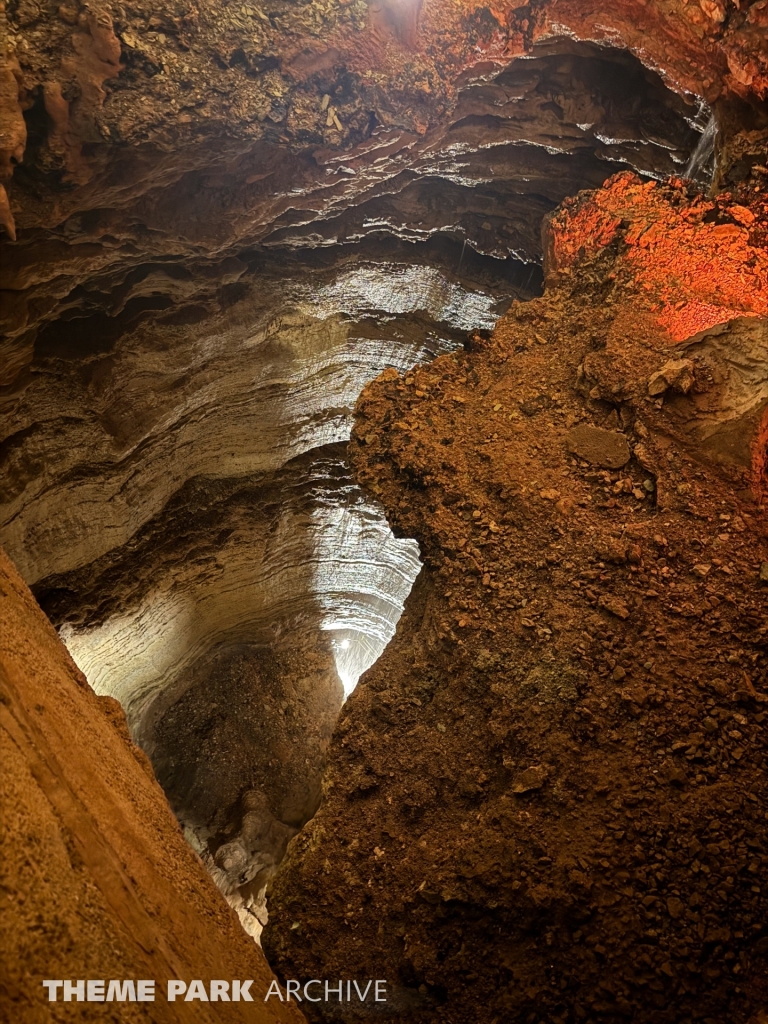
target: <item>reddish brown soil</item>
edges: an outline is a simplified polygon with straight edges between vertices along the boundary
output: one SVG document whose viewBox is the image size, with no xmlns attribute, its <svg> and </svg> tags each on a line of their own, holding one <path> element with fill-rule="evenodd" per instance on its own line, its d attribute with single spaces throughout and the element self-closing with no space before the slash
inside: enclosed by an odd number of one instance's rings
<svg viewBox="0 0 768 1024">
<path fill-rule="evenodd" d="M 768 711 L 768 525 L 761 499 L 765 440 L 758 407 L 737 428 L 753 436 L 754 463 L 727 460 L 726 444 L 703 448 L 695 431 L 702 403 L 725 410 L 726 394 L 700 349 L 690 366 L 693 382 L 650 396 L 649 378 L 677 353 L 656 312 L 636 301 L 644 280 L 626 273 L 630 247 L 613 234 L 604 248 L 585 246 L 567 274 L 552 272 L 545 298 L 513 306 L 490 340 L 406 374 L 384 373 L 361 397 L 350 453 L 357 475 L 380 497 L 396 532 L 419 539 L 425 565 L 391 645 L 349 698 L 332 744 L 324 805 L 291 847 L 272 894 L 264 944 L 273 965 L 287 977 L 387 977 L 397 1018 L 463 1024 L 595 1022 L 757 1024 L 768 1011 L 767 787 L 765 722 Z M 684 223 L 688 204 L 680 185 L 645 187 L 674 229 Z M 603 428 L 608 434 L 585 433 L 608 453 L 625 451 L 627 463 L 614 471 L 572 453 L 584 443 L 575 427 Z M 726 335 L 735 361 L 747 356 L 747 330 L 757 330 L 765 377 L 765 322 L 742 319 Z M 566 214 L 555 225 L 567 233 L 573 225 Z M 682 284 L 679 302 L 693 298 Z"/>
<path fill-rule="evenodd" d="M 234 1022 L 301 1022 L 300 1012 L 262 1001 L 272 979 L 266 962 L 185 840 L 143 753 L 131 743 L 122 710 L 115 700 L 94 695 L 5 555 L 0 551 L 0 807 L 3 824 L 0 845 L 0 1020 L 21 1024 L 43 1024 L 51 1021 Z M 155 1003 L 97 1003 L 47 1001 L 42 979 L 154 979 L 157 983 Z M 166 981 L 170 979 L 253 979 L 253 1003 L 165 1002 Z"/>
</svg>

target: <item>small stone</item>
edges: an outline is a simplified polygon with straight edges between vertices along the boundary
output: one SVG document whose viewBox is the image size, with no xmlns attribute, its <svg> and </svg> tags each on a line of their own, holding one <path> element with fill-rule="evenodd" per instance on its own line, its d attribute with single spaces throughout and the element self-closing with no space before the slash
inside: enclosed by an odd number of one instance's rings
<svg viewBox="0 0 768 1024">
<path fill-rule="evenodd" d="M 540 497 L 546 500 L 553 501 L 557 501 L 560 497 L 560 492 L 555 489 L 545 489 L 540 490 Z"/>
<path fill-rule="evenodd" d="M 763 562 L 760 567 L 759 573 L 759 577 L 760 581 L 764 582 L 768 582 L 768 562 Z"/>
<path fill-rule="evenodd" d="M 602 595 L 598 601 L 598 606 L 609 612 L 611 614 L 624 620 L 628 618 L 631 613 L 625 603 L 619 598 L 614 595 Z"/>
<path fill-rule="evenodd" d="M 664 364 L 660 370 L 651 376 L 648 385 L 648 394 L 653 397 L 663 394 L 669 387 L 686 395 L 694 384 L 694 362 L 688 358 L 680 360 L 671 360 Z"/>
<path fill-rule="evenodd" d="M 643 481 L 643 488 L 647 493 L 652 494 L 655 489 L 655 485 L 653 481 L 649 478 Z"/>
<path fill-rule="evenodd" d="M 710 572 L 712 567 L 711 564 L 705 563 L 696 563 L 692 568 L 692 572 L 696 575 L 702 578 L 706 577 Z"/>
<path fill-rule="evenodd" d="M 542 765 L 535 765 L 529 767 L 519 775 L 513 783 L 512 788 L 513 793 L 520 794 L 540 789 L 543 786 L 549 775 L 548 769 Z"/>
<path fill-rule="evenodd" d="M 614 682 L 619 682 L 625 678 L 627 674 L 624 668 L 618 665 L 612 672 L 612 678 Z"/>
<path fill-rule="evenodd" d="M 681 767 L 671 760 L 666 760 L 660 767 L 660 774 L 667 783 L 674 785 L 683 785 L 686 781 L 686 776 L 684 771 Z"/>
<path fill-rule="evenodd" d="M 591 464 L 613 469 L 619 469 L 629 461 L 631 453 L 626 438 L 622 433 L 585 425 L 581 425 L 569 431 L 566 441 L 570 451 Z"/>
</svg>

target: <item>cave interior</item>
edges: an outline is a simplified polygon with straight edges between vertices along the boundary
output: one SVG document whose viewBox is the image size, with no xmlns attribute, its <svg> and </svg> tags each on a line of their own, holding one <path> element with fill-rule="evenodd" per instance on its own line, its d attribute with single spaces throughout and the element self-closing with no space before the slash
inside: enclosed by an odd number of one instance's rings
<svg viewBox="0 0 768 1024">
<path fill-rule="evenodd" d="M 768 256 L 768 11 L 765 0 L 625 3 L 593 11 L 543 0 L 514 7 L 403 0 L 88 6 L 8 0 L 0 98 L 0 227 L 3 247 L 0 379 L 0 543 L 107 716 L 162 790 L 182 833 L 255 948 L 279 977 L 388 977 L 395 1019 L 456 1022 L 707 1022 L 761 1024 L 768 1020 L 768 934 L 764 914 L 766 631 L 768 627 Z M 676 817 L 692 855 L 654 881 L 605 848 L 605 834 L 671 849 Z M 22 919 L 2 998 L 25 1021 L 48 1020 L 40 991 L 28 996 L 17 963 L 34 954 Z M 356 1020 L 379 1009 L 303 1001 L 309 1020 Z M 719 876 L 693 844 L 728 862 L 708 915 L 701 879 Z M 635 941 L 647 942 L 627 975 L 609 957 Z M 678 679 L 694 682 L 670 712 L 660 695 Z M 686 723 L 684 740 L 660 740 L 663 716 Z M 614 822 L 615 799 L 648 821 Z M 608 897 L 589 873 L 619 874 Z M 581 577 L 564 597 L 561 563 Z M 583 821 L 569 832 L 568 813 L 583 803 Z M 474 853 L 465 840 L 477 827 L 486 837 Z M 10 864 L 6 890 L 25 889 Z M 617 598 L 610 573 L 629 580 Z"/>
</svg>

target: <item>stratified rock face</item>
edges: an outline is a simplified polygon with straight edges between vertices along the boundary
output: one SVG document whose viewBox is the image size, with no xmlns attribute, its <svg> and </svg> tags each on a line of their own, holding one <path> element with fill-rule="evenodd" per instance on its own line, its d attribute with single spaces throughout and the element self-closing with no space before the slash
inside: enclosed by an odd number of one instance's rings
<svg viewBox="0 0 768 1024">
<path fill-rule="evenodd" d="M 144 754 L 131 741 L 118 702 L 94 695 L 5 555 L 0 554 L 0 795 L 3 826 L 0 847 L 0 885 L 3 891 L 3 925 L 0 931 L 0 1002 L 5 1020 L 28 1024 L 95 1018 L 102 1020 L 214 1021 L 300 1022 L 303 1018 L 294 1008 L 262 1001 L 273 978 L 260 951 L 245 934 L 182 835 Z M 42 979 L 155 979 L 155 1002 L 63 1003 L 61 985 L 56 1005 L 49 1004 Z M 166 981 L 176 979 L 252 979 L 252 1002 L 220 1002 L 213 1013 L 207 1003 L 168 1003 Z"/>
<path fill-rule="evenodd" d="M 344 695 L 386 646 L 420 565 L 416 542 L 393 537 L 374 498 L 350 480 L 341 446 L 349 437 L 354 403 L 363 387 L 386 368 L 403 369 L 457 348 L 472 330 L 490 331 L 511 300 L 539 293 L 542 219 L 566 196 L 625 166 L 656 178 L 684 169 L 709 113 L 703 100 L 677 94 L 626 52 L 549 37 L 519 62 L 481 66 L 440 87 L 429 127 L 400 94 L 385 98 L 392 114 L 340 138 L 334 117 L 350 124 L 341 99 L 361 87 L 341 57 L 285 93 L 278 61 L 256 69 L 251 56 L 220 55 L 222 21 L 199 11 L 199 27 L 132 8 L 112 28 L 106 15 L 84 11 L 74 35 L 75 58 L 60 72 L 35 42 L 19 57 L 29 143 L 12 181 L 18 236 L 4 276 L 1 539 L 96 690 L 120 699 L 134 736 L 149 754 L 189 837 L 254 932 L 263 918 L 263 886 L 291 834 L 316 810 L 326 742 Z M 198 77 L 213 51 L 219 57 L 208 81 L 237 94 L 239 106 L 186 107 L 187 74 Z M 147 48 L 154 39 L 191 55 L 154 64 Z M 70 30 L 52 22 L 49 44 L 68 50 Z M 298 118 L 332 122 L 316 134 L 298 127 Z M 272 24 L 256 35 L 271 62 Z M 315 5 L 318 18 L 337 17 Z"/>
<path fill-rule="evenodd" d="M 717 138 L 721 180 L 760 179 L 765 113 L 743 101 L 766 91 L 761 2 L 736 6 L 614 3 L 585 12 L 583 2 L 475 9 L 462 3 L 269 3 L 266 8 L 203 2 L 189 8 L 59 6 L 54 17 L 27 1 L 12 5 L 7 59 L 0 66 L 0 225 L 11 242 L 3 279 L 0 360 L 0 537 L 98 692 L 118 697 L 195 844 L 252 931 L 263 917 L 262 891 L 291 834 L 315 809 L 327 738 L 343 696 L 386 646 L 421 562 L 413 538 L 394 539 L 377 503 L 376 483 L 366 492 L 350 479 L 343 451 L 359 391 L 385 368 L 398 371 L 457 349 L 472 330 L 488 334 L 511 300 L 539 294 L 542 220 L 568 196 L 626 167 L 654 180 L 684 170 L 706 132 L 711 103 L 737 126 Z M 690 171 L 708 181 L 707 150 Z"/>
<path fill-rule="evenodd" d="M 398 1019 L 449 1024 L 575 1020 L 669 1024 L 697 1019 L 757 1022 L 767 1006 L 768 906 L 762 878 L 768 864 L 766 715 L 768 711 L 768 520 L 765 503 L 768 319 L 746 315 L 677 343 L 664 298 L 676 292 L 676 314 L 701 311 L 699 204 L 681 182 L 659 186 L 621 175 L 597 195 L 584 194 L 553 218 L 545 297 L 511 307 L 488 343 L 478 337 L 472 351 L 447 355 L 407 375 L 386 371 L 361 397 L 349 452 L 356 478 L 379 493 L 395 532 L 418 539 L 424 565 L 390 645 L 346 703 L 330 748 L 322 808 L 291 845 L 270 892 L 270 921 L 262 939 L 271 962 L 283 976 L 386 976 Z M 712 205 L 713 257 L 723 240 L 746 249 L 745 273 L 764 257 L 765 197 L 744 194 Z M 665 237 L 645 244 L 675 247 L 677 263 L 663 281 L 648 270 L 641 242 L 649 203 L 666 228 Z M 614 203 L 625 211 L 601 242 L 579 228 Z M 304 1007 L 313 1020 L 358 1020 L 339 1006 Z M 720 311 L 726 317 L 732 300 L 726 261 Z M 763 302 L 767 279 L 762 277 L 749 299 Z M 752 214 L 751 228 L 742 238 L 738 223 Z"/>
</svg>

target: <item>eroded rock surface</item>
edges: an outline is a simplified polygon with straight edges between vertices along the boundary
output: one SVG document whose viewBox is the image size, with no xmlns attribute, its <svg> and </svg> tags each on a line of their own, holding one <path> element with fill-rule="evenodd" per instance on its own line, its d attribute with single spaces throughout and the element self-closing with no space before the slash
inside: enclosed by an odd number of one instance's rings
<svg viewBox="0 0 768 1024">
<path fill-rule="evenodd" d="M 134 736 L 148 749 L 191 838 L 252 931 L 262 915 L 261 892 L 289 837 L 314 810 L 327 737 L 342 695 L 386 645 L 420 564 L 412 537 L 393 538 L 377 503 L 380 484 L 352 482 L 341 447 L 349 437 L 352 408 L 362 388 L 385 368 L 398 371 L 461 347 L 472 329 L 487 335 L 511 300 L 539 294 L 542 220 L 565 198 L 627 167 L 654 181 L 685 170 L 706 185 L 717 152 L 717 184 L 752 193 L 765 183 L 765 2 L 538 3 L 478 8 L 463 3 L 300 3 L 95 6 L 65 2 L 53 10 L 22 0 L 7 5 L 9 36 L 0 59 L 0 219 L 10 258 L 3 261 L 0 362 L 0 536 L 97 691 L 120 698 Z M 761 415 L 760 335 L 739 321 L 722 337 L 708 334 L 668 358 L 711 365 L 715 390 L 680 427 L 739 473 L 764 474 L 763 444 L 741 441 Z M 727 256 L 728 306 L 705 285 L 698 297 L 712 315 L 687 323 L 661 287 L 668 322 L 684 325 L 677 341 L 761 309 L 759 239 L 748 219 L 755 197 L 709 205 L 685 196 L 699 220 L 689 226 L 718 258 Z M 635 255 L 652 250 L 664 281 L 675 255 L 641 225 L 668 212 L 634 177 L 604 194 L 605 209 L 580 208 L 598 226 L 598 249 L 633 245 Z M 735 331 L 755 347 L 753 362 L 736 367 L 720 349 Z M 597 389 L 615 372 L 595 358 L 584 360 L 580 380 Z M 577 249 L 550 262 L 550 272 L 565 276 Z M 545 409 L 537 392 L 520 405 L 525 416 Z M 661 360 L 644 369 L 668 385 Z M 757 253 L 748 275 L 738 284 L 746 255 Z M 605 429 L 625 455 L 613 421 Z M 721 414 L 728 393 L 729 430 Z"/>
<path fill-rule="evenodd" d="M 639 1021 L 658 1024 L 702 1019 L 757 1022 L 766 1009 L 766 751 L 768 602 L 764 387 L 768 373 L 768 322 L 746 317 L 678 344 L 662 303 L 666 287 L 677 292 L 678 313 L 700 309 L 699 284 L 687 276 L 703 256 L 691 229 L 685 185 L 646 186 L 622 176 L 596 195 L 584 194 L 552 220 L 549 252 L 574 252 L 569 266 L 550 267 L 545 297 L 511 307 L 490 340 L 402 375 L 390 370 L 365 388 L 349 453 L 356 476 L 380 495 L 396 533 L 417 538 L 425 561 L 394 640 L 347 701 L 331 746 L 322 808 L 291 845 L 273 886 L 264 948 L 283 976 L 387 976 L 401 1018 L 461 1024 L 545 1020 Z M 579 240 L 581 217 L 638 187 L 646 201 L 659 205 L 677 255 L 676 279 L 658 279 L 634 262 L 632 218 L 613 226 L 626 237 Z M 612 470 L 568 442 L 578 427 L 624 445 L 632 457 Z M 649 395 L 647 381 L 676 358 L 693 362 L 692 387 Z M 701 444 L 709 430 L 727 437 L 738 418 L 741 446 Z M 754 203 L 755 259 L 761 260 L 766 207 Z M 318 1020 L 353 1019 L 334 1006 L 305 1009 Z M 736 410 L 745 375 L 751 380 L 744 420 Z M 766 279 L 750 297 L 763 302 Z M 732 229 L 714 234 L 742 242 Z"/>
<path fill-rule="evenodd" d="M 118 702 L 93 693 L 5 555 L 0 552 L 0 742 L 3 768 L 0 786 L 3 825 L 0 852 L 3 926 L 0 932 L 0 1002 L 4 1019 L 32 1024 L 89 1019 L 175 1021 L 247 1021 L 299 1023 L 303 1018 L 295 1008 L 262 1001 L 273 977 L 259 949 L 245 933 L 184 838 L 143 752 L 132 743 Z M 91 1004 L 74 1001 L 49 1004 L 42 978 L 156 979 L 156 1001 Z M 171 1004 L 164 997 L 167 979 L 253 979 L 254 1002 L 201 1003 Z"/>
<path fill-rule="evenodd" d="M 417 544 L 393 538 L 374 499 L 350 481 L 342 451 L 359 391 L 383 369 L 425 362 L 464 343 L 469 330 L 490 331 L 511 300 L 539 293 L 540 223 L 567 194 L 602 183 L 608 171 L 627 166 L 655 178 L 684 168 L 709 113 L 702 97 L 674 91 L 629 53 L 546 33 L 524 60 L 510 65 L 511 53 L 465 74 L 455 66 L 415 112 L 404 93 L 386 92 L 348 59 L 350 40 L 315 64 L 305 54 L 291 72 L 292 25 L 304 31 L 309 9 L 291 7 L 282 12 L 186 12 L 62 10 L 42 27 L 32 6 L 10 11 L 20 106 L 8 105 L 8 171 L 18 238 L 3 268 L 1 539 L 96 690 L 121 700 L 134 736 L 150 753 L 188 834 L 253 929 L 263 910 L 259 894 L 283 847 L 246 836 L 242 801 L 256 790 L 264 795 L 264 832 L 298 829 L 315 809 L 327 733 L 347 691 L 387 644 L 419 566 Z M 412 36 L 385 38 L 375 17 L 361 33 L 385 55 L 414 46 Z M 313 5 L 314 17 L 358 24 L 360 12 Z M 214 864 L 218 849 L 242 842 L 225 871 Z M 250 28 L 239 53 L 221 39 Z M 291 647 L 297 653 L 289 671 L 273 671 Z M 378 118 L 363 110 L 371 98 L 388 111 Z M 203 73 L 208 75 L 208 101 L 198 104 Z M 421 72 L 403 64 L 403 84 Z M 472 32 L 486 39 L 483 18 Z"/>
</svg>

